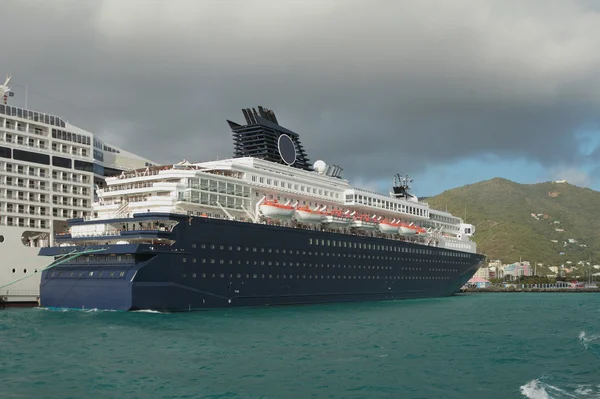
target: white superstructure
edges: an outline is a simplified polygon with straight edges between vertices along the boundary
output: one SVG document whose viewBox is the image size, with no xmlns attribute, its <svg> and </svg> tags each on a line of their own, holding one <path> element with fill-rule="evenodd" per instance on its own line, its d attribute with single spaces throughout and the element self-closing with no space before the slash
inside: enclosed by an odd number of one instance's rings
<svg viewBox="0 0 600 399">
<path fill-rule="evenodd" d="M 147 212 L 170 212 L 242 220 L 252 223 L 272 223 L 301 228 L 333 230 L 350 234 L 384 235 L 391 239 L 406 240 L 468 252 L 476 253 L 476 244 L 470 240 L 475 228 L 449 213 L 435 210 L 411 195 L 402 198 L 373 192 L 354 187 L 345 179 L 328 175 L 322 161 L 316 161 L 313 172 L 251 157 L 242 157 L 209 162 L 193 163 L 185 161 L 173 165 L 152 167 L 123 173 L 106 179 L 106 187 L 98 190 L 99 201 L 94 204 L 94 219 L 103 220 Z M 97 225 L 73 226 L 70 233 L 74 236 L 97 236 L 106 233 L 94 230 L 99 226 L 117 231 L 123 226 Z"/>
<path fill-rule="evenodd" d="M 123 149 L 103 143 L 91 133 L 70 124 L 56 116 L 7 105 L 6 100 L 10 92 L 8 78 L 0 88 L 0 95 L 4 100 L 0 107 L 0 299 L 9 302 L 28 302 L 37 300 L 40 280 L 36 273 L 48 264 L 48 260 L 37 256 L 40 247 L 52 245 L 54 234 L 64 231 L 66 218 L 89 217 L 95 197 L 95 188 L 104 184 L 104 176 L 117 174 L 124 170 L 141 168 L 155 164 Z"/>
</svg>

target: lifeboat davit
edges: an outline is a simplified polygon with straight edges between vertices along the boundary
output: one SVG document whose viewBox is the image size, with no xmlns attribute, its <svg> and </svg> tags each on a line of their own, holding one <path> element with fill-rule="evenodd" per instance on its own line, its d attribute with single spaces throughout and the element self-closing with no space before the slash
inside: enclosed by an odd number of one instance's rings
<svg viewBox="0 0 600 399">
<path fill-rule="evenodd" d="M 290 220 L 294 214 L 295 208 L 290 205 L 280 204 L 275 200 L 273 201 L 266 201 L 259 206 L 260 211 L 264 217 L 271 219 Z"/>
<path fill-rule="evenodd" d="M 342 211 L 333 211 L 329 212 L 322 217 L 322 222 L 327 225 L 331 227 L 336 227 L 341 228 L 349 226 L 351 221 L 352 221 L 352 217 L 348 215 L 342 213 Z"/>
<path fill-rule="evenodd" d="M 379 222 L 375 219 L 365 214 L 360 214 L 362 215 L 357 216 L 350 222 L 349 227 L 354 228 L 361 230 L 373 230 L 377 229 Z"/>
<path fill-rule="evenodd" d="M 295 210 L 294 215 L 297 222 L 303 223 L 320 224 L 325 214 L 318 210 L 313 210 L 306 206 L 305 207 L 299 208 Z"/>
<path fill-rule="evenodd" d="M 384 233 L 385 234 L 397 234 L 399 233 L 400 223 L 398 223 L 394 221 L 390 221 L 384 220 L 379 223 L 378 227 L 380 232 Z"/>
</svg>

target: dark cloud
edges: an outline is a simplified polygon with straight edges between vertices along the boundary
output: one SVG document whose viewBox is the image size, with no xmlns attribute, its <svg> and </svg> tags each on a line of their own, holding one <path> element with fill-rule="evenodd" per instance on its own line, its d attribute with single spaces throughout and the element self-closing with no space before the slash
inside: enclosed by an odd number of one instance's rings
<svg viewBox="0 0 600 399">
<path fill-rule="evenodd" d="M 161 162 L 211 159 L 231 156 L 231 141 L 225 119 L 243 121 L 240 108 L 261 105 L 275 110 L 281 124 L 301 134 L 310 158 L 338 163 L 355 179 L 389 176 L 396 171 L 420 172 L 428 167 L 486 154 L 509 158 L 525 157 L 548 167 L 574 168 L 596 160 L 581 154 L 576 132 L 597 129 L 600 124 L 600 13 L 594 2 L 510 1 L 386 1 L 352 2 L 332 0 L 296 1 L 71 1 L 45 2 L 5 0 L 2 5 L 4 38 L 0 72 L 12 72 L 18 101 L 24 100 L 23 85 L 29 85 L 29 107 L 54 112 L 116 144 Z"/>
</svg>

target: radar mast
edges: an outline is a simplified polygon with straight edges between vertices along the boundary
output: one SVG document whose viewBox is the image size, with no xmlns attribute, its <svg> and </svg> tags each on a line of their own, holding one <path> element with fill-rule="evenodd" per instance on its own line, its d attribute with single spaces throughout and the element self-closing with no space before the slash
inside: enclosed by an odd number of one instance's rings
<svg viewBox="0 0 600 399">
<path fill-rule="evenodd" d="M 394 176 L 393 183 L 393 191 L 392 196 L 395 198 L 404 198 L 406 199 L 414 197 L 410 192 L 410 185 L 413 181 L 408 174 L 402 176 L 398 173 Z"/>
</svg>

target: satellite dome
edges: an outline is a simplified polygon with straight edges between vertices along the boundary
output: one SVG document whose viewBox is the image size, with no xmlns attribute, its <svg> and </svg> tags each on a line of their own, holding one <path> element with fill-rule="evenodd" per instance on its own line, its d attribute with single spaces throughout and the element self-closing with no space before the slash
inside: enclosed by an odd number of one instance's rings
<svg viewBox="0 0 600 399">
<path fill-rule="evenodd" d="M 324 174 L 326 170 L 327 166 L 325 162 L 321 160 L 317 160 L 313 165 L 313 169 L 318 173 L 320 174 Z"/>
</svg>

